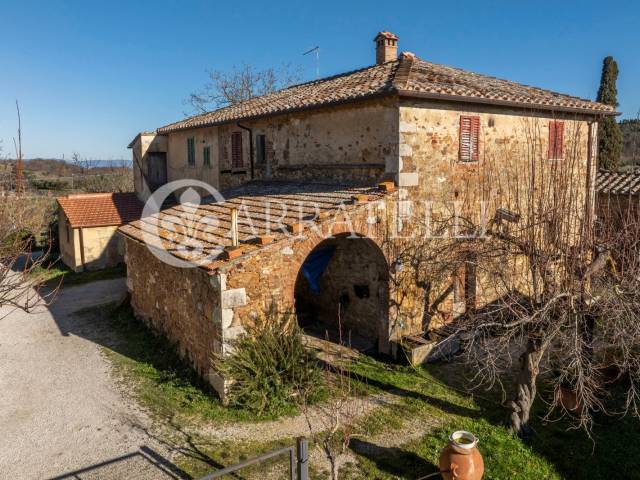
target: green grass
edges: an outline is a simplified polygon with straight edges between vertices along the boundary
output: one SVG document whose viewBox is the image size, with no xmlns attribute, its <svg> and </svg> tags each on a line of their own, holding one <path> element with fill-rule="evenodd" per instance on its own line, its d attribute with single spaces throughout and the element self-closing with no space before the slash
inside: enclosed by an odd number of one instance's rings
<svg viewBox="0 0 640 480">
<path fill-rule="evenodd" d="M 106 320 L 111 328 L 116 334 L 117 340 L 103 349 L 114 365 L 116 375 L 131 388 L 135 397 L 154 414 L 183 423 L 190 422 L 213 422 L 266 420 L 272 418 L 268 416 L 260 417 L 241 409 L 224 406 L 209 385 L 184 361 L 177 355 L 175 346 L 162 337 L 154 335 L 145 325 L 134 317 L 129 307 L 121 307 L 108 313 Z"/>
<path fill-rule="evenodd" d="M 356 465 L 345 468 L 343 479 L 415 479 L 436 471 L 439 455 L 452 431 L 462 429 L 474 432 L 480 439 L 479 447 L 485 461 L 485 480 L 539 479 L 577 479 L 640 478 L 640 446 L 637 441 L 640 424 L 638 420 L 597 416 L 594 430 L 595 446 L 581 430 L 567 430 L 569 423 L 564 420 L 545 425 L 540 419 L 541 405 L 539 400 L 533 422 L 536 434 L 526 441 L 511 436 L 502 423 L 507 414 L 494 394 L 481 391 L 482 397 L 470 395 L 460 388 L 459 374 L 449 366 L 432 366 L 421 368 L 386 364 L 363 356 L 352 368 L 364 390 L 371 392 L 393 392 L 401 398 L 398 404 L 374 411 L 360 422 L 363 435 L 353 439 L 351 448 L 358 461 Z M 112 334 L 110 343 L 105 342 L 104 350 L 115 366 L 116 375 L 131 388 L 136 398 L 154 414 L 170 420 L 178 444 L 187 444 L 177 462 L 178 466 L 196 478 L 221 466 L 227 466 L 283 445 L 293 444 L 293 438 L 275 442 L 221 442 L 211 438 L 186 436 L 184 427 L 208 423 L 256 421 L 254 416 L 242 410 L 223 406 L 212 391 L 175 353 L 173 346 L 162 338 L 155 336 L 124 307 L 110 313 L 105 320 Z M 377 447 L 372 455 L 369 441 L 373 438 L 398 438 L 413 424 L 428 425 L 423 435 L 389 447 Z M 285 478 L 281 474 L 287 463 L 284 459 L 242 472 L 243 478 Z M 316 472 L 313 478 L 324 478 L 323 474 Z"/>
<path fill-rule="evenodd" d="M 63 265 L 53 265 L 48 267 L 38 267 L 33 269 L 31 274 L 49 287 L 54 287 L 60 284 L 63 287 L 83 284 L 101 280 L 105 280 L 119 278 L 126 276 L 126 266 L 124 265 L 93 271 L 79 272 L 75 272 Z"/>
<path fill-rule="evenodd" d="M 359 453 L 359 468 L 352 478 L 374 478 L 378 479 L 415 478 L 436 471 L 439 455 L 451 431 L 468 429 L 480 438 L 479 447 L 485 460 L 485 479 L 606 479 L 614 472 L 622 478 L 640 478 L 640 446 L 636 441 L 640 426 L 638 419 L 597 416 L 594 431 L 595 445 L 582 430 L 571 429 L 567 419 L 545 425 L 540 419 L 544 405 L 539 400 L 532 423 L 537 434 L 524 441 L 509 434 L 503 423 L 507 415 L 496 394 L 482 392 L 482 397 L 474 397 L 459 390 L 460 378 L 451 375 L 452 369 L 441 366 L 422 368 L 387 365 L 365 357 L 354 368 L 369 385 L 375 389 L 395 391 L 404 396 L 401 407 L 390 408 L 382 414 L 378 412 L 367 420 L 372 433 L 395 431 L 401 433 L 403 426 L 397 426 L 408 419 L 412 422 L 436 420 L 436 427 L 421 438 L 407 443 L 398 448 L 382 449 L 373 459 Z"/>
</svg>

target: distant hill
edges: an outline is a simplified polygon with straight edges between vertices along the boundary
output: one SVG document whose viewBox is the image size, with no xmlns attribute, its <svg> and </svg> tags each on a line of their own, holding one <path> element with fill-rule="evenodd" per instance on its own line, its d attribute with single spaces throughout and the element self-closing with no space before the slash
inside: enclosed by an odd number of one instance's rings
<svg viewBox="0 0 640 480">
<path fill-rule="evenodd" d="M 623 136 L 623 148 L 621 162 L 622 166 L 640 165 L 640 119 L 635 119 L 633 120 L 621 120 L 620 125 Z"/>
</svg>

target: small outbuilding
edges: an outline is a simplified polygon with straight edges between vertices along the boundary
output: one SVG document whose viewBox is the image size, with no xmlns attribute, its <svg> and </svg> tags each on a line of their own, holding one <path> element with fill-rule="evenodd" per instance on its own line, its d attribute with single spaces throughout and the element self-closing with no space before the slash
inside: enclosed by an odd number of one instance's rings
<svg viewBox="0 0 640 480">
<path fill-rule="evenodd" d="M 58 198 L 59 210 L 59 245 L 62 262 L 76 272 L 86 270 L 95 270 L 115 266 L 124 262 L 124 243 L 122 238 L 116 234 L 118 227 L 140 218 L 143 206 L 134 193 L 85 193 L 70 195 Z"/>
</svg>

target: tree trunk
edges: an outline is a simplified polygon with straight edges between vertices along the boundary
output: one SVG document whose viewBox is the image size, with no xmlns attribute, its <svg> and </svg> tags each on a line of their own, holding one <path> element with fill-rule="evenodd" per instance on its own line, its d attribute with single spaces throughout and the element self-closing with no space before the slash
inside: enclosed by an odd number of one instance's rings
<svg viewBox="0 0 640 480">
<path fill-rule="evenodd" d="M 511 409 L 510 420 L 510 431 L 520 436 L 524 436 L 530 433 L 531 429 L 529 423 L 530 412 L 536 395 L 536 382 L 539 370 L 539 363 L 543 353 L 538 341 L 528 340 L 526 349 L 520 357 L 520 367 L 515 380 L 515 396 L 510 405 Z"/>
</svg>

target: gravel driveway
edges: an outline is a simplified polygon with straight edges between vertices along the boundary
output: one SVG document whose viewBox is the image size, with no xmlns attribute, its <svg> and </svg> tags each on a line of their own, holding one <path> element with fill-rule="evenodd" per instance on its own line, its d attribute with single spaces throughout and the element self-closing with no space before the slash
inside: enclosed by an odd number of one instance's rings
<svg viewBox="0 0 640 480">
<path fill-rule="evenodd" d="M 167 456 L 165 450 L 135 425 L 149 426 L 149 419 L 133 403 L 122 395 L 110 375 L 110 366 L 101 353 L 96 330 L 100 328 L 95 315 L 74 313 L 81 309 L 119 300 L 126 290 L 124 278 L 97 282 L 63 289 L 50 307 L 39 307 L 32 313 L 0 311 L 0 441 L 0 478 L 16 479 L 67 478 L 100 478 L 155 479 L 178 478 L 157 463 Z"/>
</svg>

